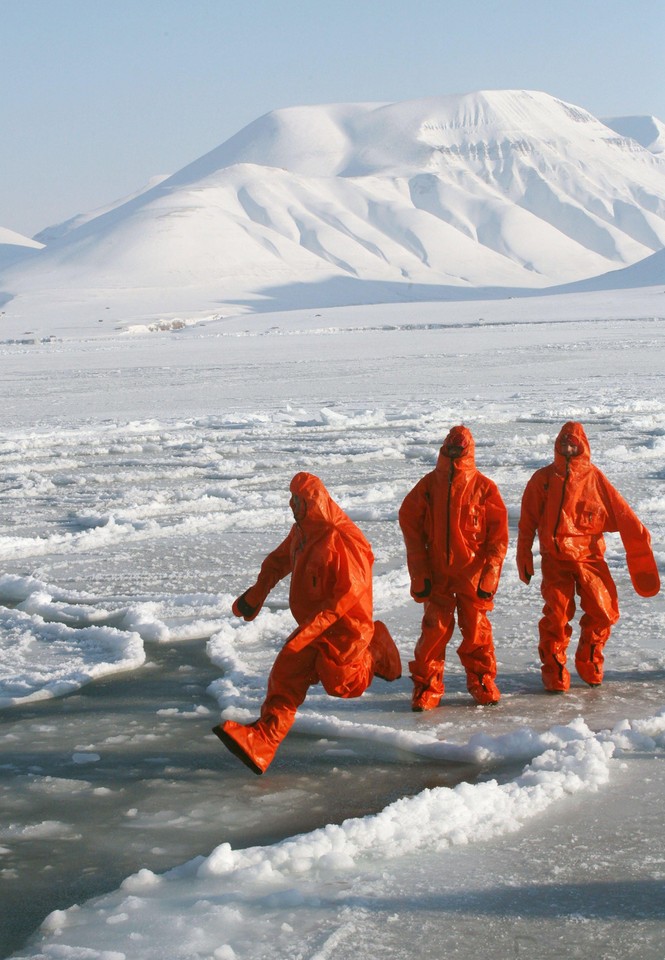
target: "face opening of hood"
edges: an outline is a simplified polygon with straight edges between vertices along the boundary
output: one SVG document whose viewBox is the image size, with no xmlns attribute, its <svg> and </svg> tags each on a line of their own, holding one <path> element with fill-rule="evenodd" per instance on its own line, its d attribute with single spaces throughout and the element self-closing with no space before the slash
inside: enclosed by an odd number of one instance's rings
<svg viewBox="0 0 665 960">
<path fill-rule="evenodd" d="M 290 484 L 291 502 L 297 504 L 298 512 L 296 522 L 302 525 L 336 525 L 344 515 L 339 507 L 332 498 L 321 480 L 314 475 L 306 472 L 300 472 L 293 477 Z"/>
<path fill-rule="evenodd" d="M 555 441 L 555 455 L 563 457 L 567 459 L 576 459 L 581 457 L 589 458 L 590 454 L 589 442 L 585 431 L 581 423 L 570 421 L 563 425 Z"/>
<path fill-rule="evenodd" d="M 440 455 L 458 461 L 473 460 L 475 449 L 473 437 L 470 430 L 463 425 L 459 425 L 452 428 L 447 435 L 440 449 Z"/>
</svg>

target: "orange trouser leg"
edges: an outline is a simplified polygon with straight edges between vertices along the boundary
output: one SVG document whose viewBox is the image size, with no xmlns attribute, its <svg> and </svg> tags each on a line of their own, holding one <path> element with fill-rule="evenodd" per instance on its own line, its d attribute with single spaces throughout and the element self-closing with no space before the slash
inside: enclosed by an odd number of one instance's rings
<svg viewBox="0 0 665 960">
<path fill-rule="evenodd" d="M 372 647 L 375 632 L 373 623 L 358 624 L 348 621 L 336 624 L 318 637 L 311 645 L 314 651 L 313 669 L 317 679 L 329 695 L 346 699 L 360 697 L 371 683 L 373 678 L 375 662 Z M 385 634 L 390 637 L 386 627 Z"/>
<path fill-rule="evenodd" d="M 576 564 L 564 561 L 558 561 L 546 555 L 542 559 L 542 575 L 541 592 L 544 599 L 543 615 L 539 623 L 539 654 L 542 665 L 541 671 L 543 683 L 546 689 L 553 691 L 566 691 L 570 685 L 570 674 L 566 667 L 566 651 L 572 632 L 570 623 L 576 611 L 575 598 L 576 581 L 575 572 Z"/>
<path fill-rule="evenodd" d="M 317 651 L 312 644 L 294 653 L 287 643 L 279 653 L 270 672 L 266 697 L 261 708 L 260 718 L 256 726 L 262 730 L 267 738 L 278 745 L 288 732 L 294 721 L 297 708 L 302 704 L 311 685 L 317 683 L 319 678 L 315 666 Z"/>
<path fill-rule="evenodd" d="M 224 725 L 226 731 L 249 757 L 256 768 L 265 771 L 294 722 L 297 709 L 303 702 L 310 686 L 321 681 L 328 694 L 345 698 L 358 697 L 368 688 L 373 676 L 374 660 L 368 649 L 359 649 L 357 659 L 341 665 L 333 660 L 334 649 L 325 642 L 317 642 L 295 652 L 287 643 L 276 658 L 269 676 L 267 693 L 258 720 L 249 725 L 242 725 L 228 720 Z"/>
<path fill-rule="evenodd" d="M 579 565 L 577 585 L 581 606 L 584 612 L 580 621 L 581 633 L 575 657 L 576 670 L 581 678 L 590 685 L 599 685 L 603 680 L 603 648 L 610 635 L 612 625 L 619 619 L 618 597 L 615 584 L 605 561 L 600 559 Z"/>
<path fill-rule="evenodd" d="M 402 669 L 400 654 L 394 640 L 385 624 L 381 621 L 375 621 L 372 640 L 368 650 L 372 660 L 372 671 L 373 675 L 388 681 L 400 680 Z"/>
<path fill-rule="evenodd" d="M 425 687 L 436 697 L 440 698 L 444 691 L 443 675 L 446 647 L 453 633 L 455 624 L 454 614 L 455 608 L 455 599 L 452 595 L 445 598 L 426 602 L 421 628 L 421 634 L 416 646 L 413 660 L 408 664 L 414 685 Z"/>
<path fill-rule="evenodd" d="M 459 591 L 457 598 L 458 620 L 463 639 L 457 651 L 467 676 L 467 689 L 478 702 L 484 704 L 497 702 L 500 696 L 498 689 L 494 683 L 497 671 L 491 624 L 488 617 L 488 611 L 492 609 L 493 603 L 489 600 L 481 600 L 474 594 Z M 474 589 L 470 583 L 470 590 Z"/>
<path fill-rule="evenodd" d="M 318 641 L 300 650 L 293 650 L 287 643 L 279 652 L 268 677 L 268 687 L 259 718 L 247 728 L 251 745 L 244 741 L 242 746 L 249 752 L 255 764 L 265 770 L 277 751 L 278 747 L 293 725 L 298 707 L 302 704 L 310 687 L 320 681 L 331 696 L 348 698 L 361 696 L 372 682 L 374 662 L 369 650 L 358 650 L 358 657 L 349 663 L 339 664 L 332 657 L 334 649 L 327 650 L 327 643 Z"/>
<path fill-rule="evenodd" d="M 304 700 L 309 686 L 319 681 L 314 667 L 317 651 L 311 645 L 299 651 L 293 651 L 287 644 L 277 656 L 268 679 L 268 688 L 259 719 L 252 724 L 246 725 L 227 720 L 222 726 L 222 732 L 218 734 L 228 748 L 257 773 L 265 772 L 270 764 L 279 745 L 293 724 L 297 708 Z"/>
<path fill-rule="evenodd" d="M 333 659 L 326 656 L 325 651 L 319 651 L 316 660 L 316 667 L 317 675 L 327 693 L 331 696 L 347 699 L 360 697 L 371 683 L 374 675 L 374 660 L 370 651 L 366 650 L 355 660 L 349 663 L 339 664 Z"/>
</svg>

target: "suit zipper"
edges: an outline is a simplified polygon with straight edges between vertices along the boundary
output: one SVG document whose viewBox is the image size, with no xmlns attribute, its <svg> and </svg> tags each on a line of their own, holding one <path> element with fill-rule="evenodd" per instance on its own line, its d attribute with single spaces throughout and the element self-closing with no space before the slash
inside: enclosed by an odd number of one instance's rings
<svg viewBox="0 0 665 960">
<path fill-rule="evenodd" d="M 451 459 L 450 464 L 449 483 L 447 497 L 447 515 L 446 538 L 446 546 L 447 564 L 449 567 L 451 563 L 450 532 L 450 524 L 452 484 L 455 467 L 455 462 Z"/>
<path fill-rule="evenodd" d="M 570 461 L 567 457 L 566 462 L 566 468 L 562 491 L 561 498 L 555 523 L 553 530 L 553 540 L 556 550 L 560 552 L 560 547 L 557 541 L 557 532 L 561 517 L 567 483 L 569 477 Z"/>
</svg>

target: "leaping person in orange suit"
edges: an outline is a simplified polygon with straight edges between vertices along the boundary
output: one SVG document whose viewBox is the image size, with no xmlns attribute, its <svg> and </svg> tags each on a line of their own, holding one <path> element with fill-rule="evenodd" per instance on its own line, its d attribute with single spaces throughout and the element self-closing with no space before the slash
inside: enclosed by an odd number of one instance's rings
<svg viewBox="0 0 665 960">
<path fill-rule="evenodd" d="M 400 654 L 385 624 L 373 620 L 372 587 L 373 554 L 368 540 L 331 497 L 319 478 L 303 471 L 292 478 L 290 503 L 295 521 L 286 539 L 264 560 L 256 583 L 235 600 L 232 612 L 249 622 L 255 618 L 274 585 L 291 573 L 289 604 L 298 626 L 287 639 L 270 672 L 266 697 L 256 722 L 246 725 L 228 720 L 213 729 L 225 746 L 257 775 L 266 771 L 279 745 L 291 727 L 310 686 L 320 682 L 329 695 L 344 698 L 360 697 L 376 676 L 393 681 L 401 676 Z"/>
</svg>

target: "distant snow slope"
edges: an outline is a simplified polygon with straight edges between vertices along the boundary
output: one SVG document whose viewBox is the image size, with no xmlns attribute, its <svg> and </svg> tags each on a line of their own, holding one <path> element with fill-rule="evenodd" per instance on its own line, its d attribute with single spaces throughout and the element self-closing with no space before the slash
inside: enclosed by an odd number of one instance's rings
<svg viewBox="0 0 665 960">
<path fill-rule="evenodd" d="M 588 292 L 586 291 L 629 289 L 662 285 L 665 289 L 665 248 L 639 262 L 623 269 L 612 271 L 603 275 L 556 288 L 552 292 Z"/>
<path fill-rule="evenodd" d="M 26 237 L 9 229 L 0 226 L 0 269 L 5 266 L 27 255 L 28 257 L 34 251 L 42 249 L 43 244 L 39 242 Z"/>
<path fill-rule="evenodd" d="M 44 245 L 36 240 L 31 239 L 11 230 L 0 226 L 0 246 L 16 246 L 40 249 Z"/>
<path fill-rule="evenodd" d="M 606 118 L 602 120 L 606 125 L 617 132 L 622 136 L 632 138 L 654 154 L 665 154 L 665 124 L 651 116 L 627 116 L 629 117 Z"/>
<path fill-rule="evenodd" d="M 75 229 L 96 218 L 136 198 L 165 180 L 168 179 L 168 175 L 155 175 L 144 186 L 130 195 L 85 214 L 79 214 L 61 223 L 46 228 L 35 235 L 34 240 L 43 245 L 48 244 L 67 235 Z"/>
<path fill-rule="evenodd" d="M 665 160 L 576 107 L 541 92 L 492 91 L 397 103 L 306 106 L 278 110 L 256 120 L 220 146 L 157 185 L 91 219 L 83 217 L 44 234 L 52 239 L 45 251 L 0 273 L 0 302 L 28 317 L 32 310 L 102 307 L 119 321 L 138 316 L 240 312 L 265 297 L 275 307 L 391 299 L 433 299 L 478 287 L 539 288 L 603 274 L 641 260 L 665 247 Z"/>
</svg>

